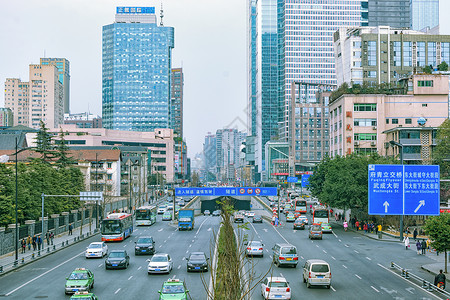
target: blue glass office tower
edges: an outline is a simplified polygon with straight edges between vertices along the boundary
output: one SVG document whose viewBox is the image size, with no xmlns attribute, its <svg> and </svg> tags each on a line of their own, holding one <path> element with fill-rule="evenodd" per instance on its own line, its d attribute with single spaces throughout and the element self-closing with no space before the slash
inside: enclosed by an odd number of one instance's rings
<svg viewBox="0 0 450 300">
<path fill-rule="evenodd" d="M 103 127 L 109 129 L 132 131 L 152 131 L 156 128 L 169 128 L 170 79 L 171 65 L 171 52 L 174 46 L 174 28 L 158 26 L 154 7 L 117 7 L 115 23 L 103 26 L 102 77 L 102 99 Z"/>
<path fill-rule="evenodd" d="M 416 30 L 421 30 L 427 27 L 432 28 L 439 25 L 439 0 L 410 0 L 411 22 L 411 29 Z"/>
</svg>

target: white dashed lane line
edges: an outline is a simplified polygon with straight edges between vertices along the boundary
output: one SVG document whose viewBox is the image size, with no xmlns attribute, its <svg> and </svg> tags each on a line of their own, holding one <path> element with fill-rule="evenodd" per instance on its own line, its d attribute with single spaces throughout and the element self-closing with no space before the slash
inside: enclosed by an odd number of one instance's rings
<svg viewBox="0 0 450 300">
<path fill-rule="evenodd" d="M 102 267 L 103 264 L 99 264 L 98 267 Z"/>
<path fill-rule="evenodd" d="M 361 277 L 356 274 L 354 275 L 359 279 L 363 279 Z"/>
<path fill-rule="evenodd" d="M 360 253 L 356 250 L 354 250 L 355 253 Z"/>
<path fill-rule="evenodd" d="M 115 292 L 114 294 L 117 294 L 121 289 L 122 288 L 118 288 Z"/>
<path fill-rule="evenodd" d="M 326 254 L 328 253 L 324 250 L 322 251 Z"/>
<path fill-rule="evenodd" d="M 331 290 L 332 289 L 335 293 L 336 291 L 333 286 L 330 286 Z"/>
<path fill-rule="evenodd" d="M 371 286 L 372 289 L 379 293 L 379 289 L 378 291 L 375 287 Z"/>
<path fill-rule="evenodd" d="M 131 276 L 127 279 L 130 280 L 134 277 L 132 276 Z"/>
<path fill-rule="evenodd" d="M 334 260 L 336 260 L 336 258 L 332 256 L 330 257 Z"/>
<path fill-rule="evenodd" d="M 346 269 L 348 268 L 344 265 L 341 265 Z"/>
<path fill-rule="evenodd" d="M 367 257 L 366 258 L 367 260 L 371 261 L 371 258 Z"/>
<path fill-rule="evenodd" d="M 143 267 L 141 265 L 137 270 L 139 270 Z"/>
</svg>

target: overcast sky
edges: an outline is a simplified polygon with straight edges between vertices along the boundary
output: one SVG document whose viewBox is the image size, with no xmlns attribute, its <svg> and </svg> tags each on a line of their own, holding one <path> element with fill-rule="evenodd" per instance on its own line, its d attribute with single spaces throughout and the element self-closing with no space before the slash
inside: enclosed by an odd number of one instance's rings
<svg viewBox="0 0 450 300">
<path fill-rule="evenodd" d="M 188 144 L 188 150 L 190 158 L 201 151 L 205 135 L 217 129 L 230 126 L 245 129 L 247 92 L 246 85 L 247 81 L 246 70 L 247 55 L 246 40 L 246 0 L 163 0 L 165 26 L 175 27 L 175 47 L 173 51 L 172 67 L 183 67 L 185 76 L 184 109 L 184 135 Z M 19 1 L 4 1 L 0 14 L 1 25 L 0 30 L 0 84 L 4 84 L 6 78 L 19 78 L 24 81 L 28 81 L 28 64 L 39 63 L 39 57 L 62 57 L 70 61 L 71 86 L 70 109 L 72 113 L 89 112 L 101 115 L 102 100 L 101 95 L 101 75 L 102 26 L 114 22 L 115 6 L 155 6 L 158 13 L 161 1 L 111 0 L 21 0 Z M 442 13 L 450 11 L 450 0 L 441 0 L 440 9 L 441 34 L 450 34 L 450 19 Z M 0 107 L 4 107 L 4 92 L 0 96 Z"/>
</svg>

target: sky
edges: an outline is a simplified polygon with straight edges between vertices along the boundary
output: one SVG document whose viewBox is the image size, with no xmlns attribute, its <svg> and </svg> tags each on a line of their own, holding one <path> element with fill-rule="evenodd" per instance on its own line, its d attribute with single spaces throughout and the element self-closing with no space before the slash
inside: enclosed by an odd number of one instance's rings
<svg viewBox="0 0 450 300">
<path fill-rule="evenodd" d="M 246 130 L 247 82 L 247 23 L 246 0 L 163 0 L 164 18 L 164 26 L 175 27 L 175 47 L 172 53 L 172 67 L 182 67 L 184 74 L 184 134 L 188 147 L 188 155 L 192 157 L 201 151 L 205 135 L 225 127 Z M 38 63 L 41 57 L 62 57 L 70 60 L 70 109 L 71 113 L 89 112 L 101 115 L 102 101 L 101 97 L 102 79 L 101 69 L 102 57 L 102 26 L 114 23 L 115 6 L 155 6 L 158 13 L 161 6 L 161 1 L 111 0 L 19 0 L 21 1 L 3 1 L 0 16 L 1 23 L 0 30 L 0 81 L 3 86 L 6 78 L 19 78 L 23 81 L 28 81 L 28 65 Z M 444 12 L 450 11 L 450 0 L 440 0 L 440 26 L 441 34 L 450 34 L 450 18 L 444 16 Z M 0 93 L 0 107 L 4 107 L 4 93 Z"/>
</svg>

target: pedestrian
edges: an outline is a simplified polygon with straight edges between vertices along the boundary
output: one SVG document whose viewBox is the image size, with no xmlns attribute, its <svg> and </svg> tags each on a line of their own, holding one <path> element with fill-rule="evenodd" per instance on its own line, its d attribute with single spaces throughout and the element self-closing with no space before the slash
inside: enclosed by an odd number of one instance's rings
<svg viewBox="0 0 450 300">
<path fill-rule="evenodd" d="M 359 225 L 360 225 L 359 221 L 356 221 L 355 224 L 357 232 L 359 229 Z"/>
<path fill-rule="evenodd" d="M 71 224 L 69 224 L 69 235 L 72 235 L 73 225 Z"/>
<path fill-rule="evenodd" d="M 347 231 L 348 227 L 348 225 L 346 221 L 344 219 L 343 226 L 345 231 Z"/>
<path fill-rule="evenodd" d="M 404 241 L 405 248 L 407 251 L 410 246 L 410 243 L 409 238 L 406 234 L 406 238 L 405 236 Z"/>
<path fill-rule="evenodd" d="M 363 230 L 366 232 L 364 233 L 368 233 L 368 227 L 367 223 L 364 223 L 363 228 Z"/>
<path fill-rule="evenodd" d="M 421 253 L 421 242 L 419 240 L 416 242 L 417 252 L 419 256 Z"/>
<path fill-rule="evenodd" d="M 51 245 L 55 244 L 53 243 L 54 237 L 54 232 L 50 232 L 50 235 Z"/>
<path fill-rule="evenodd" d="M 441 269 L 439 274 L 435 276 L 435 279 L 434 284 L 439 288 L 445 289 L 446 280 L 446 276 L 443 274 L 443 270 Z"/>
<path fill-rule="evenodd" d="M 31 250 L 32 239 L 30 235 L 27 237 L 27 242 L 28 250 Z"/>
<path fill-rule="evenodd" d="M 21 241 L 22 253 L 25 253 L 26 247 L 26 241 L 24 237 Z"/>
<path fill-rule="evenodd" d="M 415 241 L 416 240 L 418 233 L 417 228 L 415 228 L 413 233 L 413 237 Z"/>
<path fill-rule="evenodd" d="M 378 225 L 374 224 L 375 235 L 376 234 L 378 234 Z"/>
<path fill-rule="evenodd" d="M 42 239 L 40 235 L 38 235 L 37 239 L 38 249 L 40 252 L 42 244 Z"/>
<path fill-rule="evenodd" d="M 33 252 L 34 251 L 36 251 L 37 243 L 37 238 L 35 234 L 32 239 Z"/>
<path fill-rule="evenodd" d="M 380 223 L 377 227 L 377 231 L 380 232 L 382 232 L 382 226 Z"/>
<path fill-rule="evenodd" d="M 48 229 L 45 236 L 47 242 L 47 246 L 51 245 L 50 244 L 50 233 Z"/>
<path fill-rule="evenodd" d="M 431 242 L 429 238 L 426 240 L 426 245 L 427 247 L 426 248 L 429 253 L 430 250 L 430 244 Z"/>
<path fill-rule="evenodd" d="M 424 238 L 421 242 L 421 251 L 424 256 L 426 254 L 426 250 L 427 244 Z"/>
</svg>

